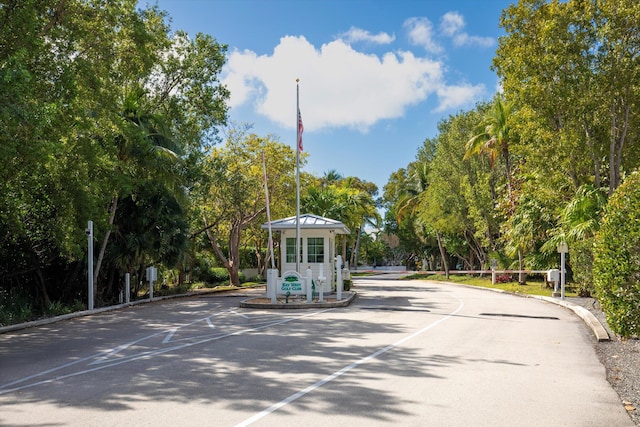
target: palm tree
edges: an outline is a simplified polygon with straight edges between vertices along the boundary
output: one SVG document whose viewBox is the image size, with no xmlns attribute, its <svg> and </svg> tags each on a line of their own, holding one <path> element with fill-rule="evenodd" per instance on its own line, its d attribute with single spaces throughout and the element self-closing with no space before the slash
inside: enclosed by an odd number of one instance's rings
<svg viewBox="0 0 640 427">
<path fill-rule="evenodd" d="M 162 115 L 150 113 L 149 105 L 145 105 L 146 91 L 141 87 L 135 86 L 126 92 L 123 99 L 121 115 L 122 121 L 122 132 L 113 139 L 117 149 L 117 168 L 124 180 L 131 179 L 125 185 L 129 192 L 133 191 L 142 182 L 147 182 L 151 180 L 162 183 L 180 201 L 184 195 L 179 174 L 174 167 L 179 160 L 182 150 L 178 143 L 173 139 Z M 101 267 L 112 230 L 120 198 L 130 194 L 121 194 L 121 190 L 115 189 L 109 209 L 109 227 L 106 231 L 94 270 L 94 295 L 97 295 L 97 283 Z"/>
<path fill-rule="evenodd" d="M 476 127 L 472 136 L 466 144 L 466 151 L 463 158 L 466 159 L 473 155 L 488 156 L 492 168 L 494 167 L 496 159 L 501 156 L 504 160 L 505 164 L 508 197 L 510 205 L 512 201 L 512 168 L 509 148 L 510 144 L 517 140 L 517 136 L 511 125 L 513 114 L 513 103 L 505 101 L 501 95 L 497 95 L 494 99 L 493 103 L 485 116 Z M 519 263 L 519 282 L 524 283 L 524 274 L 522 271 L 524 267 L 524 259 L 521 246 L 517 248 Z"/>
<path fill-rule="evenodd" d="M 508 194 L 511 199 L 512 185 L 512 168 L 509 149 L 510 144 L 514 142 L 517 138 L 511 124 L 513 113 L 513 103 L 504 101 L 501 95 L 497 95 L 494 99 L 492 106 L 483 119 L 476 127 L 472 136 L 466 144 L 465 160 L 474 155 L 483 155 L 488 157 L 492 167 L 499 156 L 503 157 L 505 164 Z"/>
<path fill-rule="evenodd" d="M 555 252 L 558 244 L 565 242 L 569 244 L 572 270 L 574 275 L 574 280 L 579 286 L 580 295 L 589 296 L 594 289 L 592 272 L 593 254 L 593 240 L 599 229 L 602 216 L 607 203 L 606 189 L 586 184 L 579 187 L 574 197 L 565 207 L 561 213 L 560 218 L 562 229 L 544 244 L 541 249 L 549 254 Z"/>
</svg>

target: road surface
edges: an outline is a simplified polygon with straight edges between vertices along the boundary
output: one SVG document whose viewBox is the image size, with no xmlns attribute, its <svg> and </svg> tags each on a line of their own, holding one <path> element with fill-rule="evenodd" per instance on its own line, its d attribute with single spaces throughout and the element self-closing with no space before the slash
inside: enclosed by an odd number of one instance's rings
<svg viewBox="0 0 640 427">
<path fill-rule="evenodd" d="M 592 335 L 579 318 L 565 308 L 539 301 L 459 286 L 417 281 L 399 281 L 365 278 L 354 281 L 359 298 L 347 308 L 300 310 L 262 310 L 238 308 L 242 296 L 212 295 L 158 302 L 0 335 L 0 425 L 7 426 L 247 426 L 339 426 L 379 426 L 392 424 L 411 426 L 634 426 L 616 394 L 606 381 L 604 369 L 595 355 Z"/>
</svg>

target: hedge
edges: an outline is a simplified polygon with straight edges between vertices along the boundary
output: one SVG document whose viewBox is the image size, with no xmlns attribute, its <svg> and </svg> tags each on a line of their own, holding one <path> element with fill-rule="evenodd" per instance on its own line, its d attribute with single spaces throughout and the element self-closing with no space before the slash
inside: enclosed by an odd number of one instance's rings
<svg viewBox="0 0 640 427">
<path fill-rule="evenodd" d="M 607 322 L 613 331 L 623 337 L 640 336 L 640 174 L 634 173 L 623 182 L 609 199 L 599 232 L 596 237 L 594 247 L 593 279 L 597 297 L 607 318 Z"/>
</svg>

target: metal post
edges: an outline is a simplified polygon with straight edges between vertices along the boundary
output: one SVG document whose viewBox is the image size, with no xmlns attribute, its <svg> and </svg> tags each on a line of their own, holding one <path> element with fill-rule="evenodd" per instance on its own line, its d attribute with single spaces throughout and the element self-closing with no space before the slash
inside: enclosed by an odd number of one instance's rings
<svg viewBox="0 0 640 427">
<path fill-rule="evenodd" d="M 88 227 L 86 231 L 87 236 L 88 240 L 88 310 L 94 310 L 94 271 L 93 260 L 94 256 L 93 237 L 93 223 L 90 219 L 88 222 Z"/>
<path fill-rule="evenodd" d="M 565 298 L 565 251 L 561 252 L 561 269 L 560 273 L 561 279 L 561 299 L 564 300 Z"/>
<path fill-rule="evenodd" d="M 342 257 L 343 256 L 340 255 L 336 256 L 336 275 L 337 273 L 336 282 L 336 290 L 337 296 L 336 294 L 337 301 L 343 300 L 342 299 L 343 284 L 342 277 Z"/>
<path fill-rule="evenodd" d="M 126 273 L 125 276 L 125 301 L 128 305 L 130 302 L 130 273 Z"/>
</svg>

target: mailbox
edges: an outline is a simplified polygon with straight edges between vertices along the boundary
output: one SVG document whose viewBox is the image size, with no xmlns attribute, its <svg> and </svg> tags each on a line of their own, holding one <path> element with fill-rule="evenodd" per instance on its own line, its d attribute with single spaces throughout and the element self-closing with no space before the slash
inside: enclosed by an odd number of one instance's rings
<svg viewBox="0 0 640 427">
<path fill-rule="evenodd" d="M 549 269 L 547 273 L 547 281 L 556 283 L 560 281 L 560 270 L 558 269 Z"/>
</svg>

